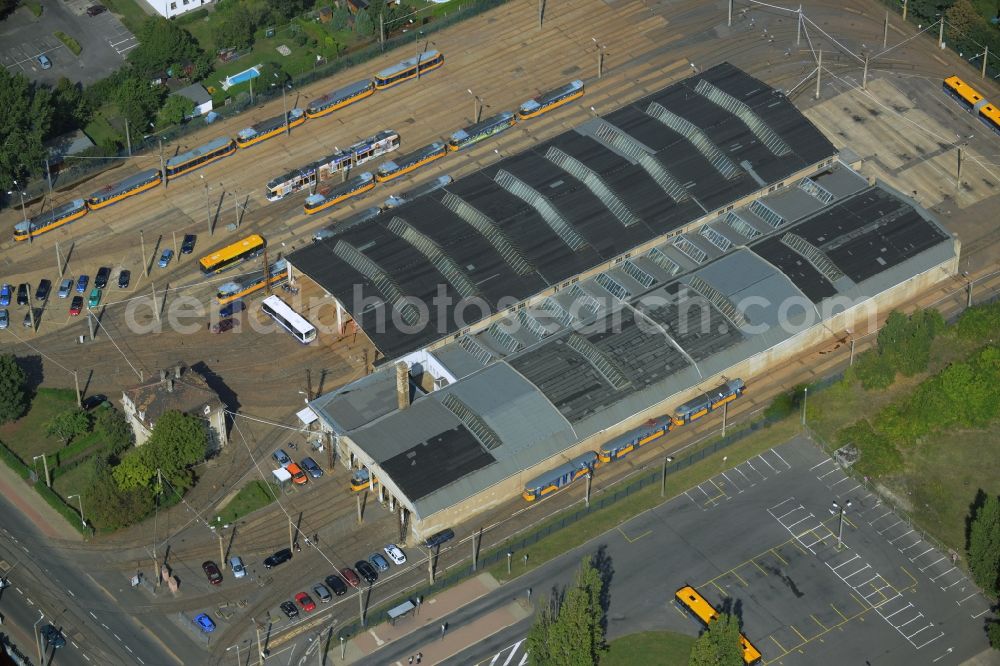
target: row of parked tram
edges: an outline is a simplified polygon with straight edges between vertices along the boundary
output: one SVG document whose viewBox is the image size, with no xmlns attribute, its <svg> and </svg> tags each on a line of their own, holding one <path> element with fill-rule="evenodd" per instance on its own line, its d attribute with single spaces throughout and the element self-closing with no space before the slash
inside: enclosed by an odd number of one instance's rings
<svg viewBox="0 0 1000 666">
<path fill-rule="evenodd" d="M 589 451 L 552 470 L 533 479 L 526 484 L 522 495 L 525 500 L 530 502 L 555 492 L 580 478 L 593 473 L 596 468 L 623 458 L 635 450 L 651 442 L 661 439 L 672 430 L 692 422 L 736 399 L 746 391 L 744 382 L 736 377 L 688 401 L 676 409 L 671 415 L 651 420 L 644 425 L 606 443 L 597 451 Z"/>
<path fill-rule="evenodd" d="M 957 76 L 951 76 L 944 79 L 943 84 L 943 89 L 969 112 L 973 114 L 988 127 L 994 131 L 1000 133 L 1000 109 L 991 103 L 973 87 Z"/>
</svg>

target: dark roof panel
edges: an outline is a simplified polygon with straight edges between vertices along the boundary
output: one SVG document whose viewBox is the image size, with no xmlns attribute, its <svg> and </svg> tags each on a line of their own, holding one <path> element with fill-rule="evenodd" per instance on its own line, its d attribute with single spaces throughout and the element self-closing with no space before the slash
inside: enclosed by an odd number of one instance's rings
<svg viewBox="0 0 1000 666">
<path fill-rule="evenodd" d="M 495 459 L 463 425 L 443 432 L 400 453 L 387 460 L 377 461 L 410 500 L 417 500 L 473 472 L 494 463 Z"/>
</svg>

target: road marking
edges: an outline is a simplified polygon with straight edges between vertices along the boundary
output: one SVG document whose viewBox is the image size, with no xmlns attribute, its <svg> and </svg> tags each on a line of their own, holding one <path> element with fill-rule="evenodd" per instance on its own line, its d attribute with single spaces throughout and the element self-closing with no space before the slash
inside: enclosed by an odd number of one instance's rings
<svg viewBox="0 0 1000 666">
<path fill-rule="evenodd" d="M 767 571 L 760 566 L 755 560 L 751 560 L 751 561 L 760 571 L 766 575 L 769 575 Z"/>
<path fill-rule="evenodd" d="M 72 590 L 67 588 L 67 592 L 73 597 L 75 597 L 75 595 L 72 591 Z"/>
<path fill-rule="evenodd" d="M 914 608 L 912 602 L 908 602 L 906 606 L 888 615 L 884 616 L 886 619 L 890 618 L 899 613 L 910 608 Z"/>
<path fill-rule="evenodd" d="M 814 621 L 818 625 L 823 629 L 825 630 L 828 628 L 820 622 L 815 616 L 814 614 L 810 614 L 810 616 Z"/>
<path fill-rule="evenodd" d="M 646 536 L 652 533 L 651 529 L 631 539 L 619 526 L 618 530 L 622 535 L 625 540 L 629 543 L 633 543 Z"/>
<path fill-rule="evenodd" d="M 906 622 L 895 626 L 897 630 L 919 619 L 925 617 L 919 611 L 917 615 Z"/>
<path fill-rule="evenodd" d="M 884 535 L 888 531 L 894 527 L 898 525 L 903 523 L 904 521 L 900 519 L 894 523 L 876 532 L 880 535 Z"/>
<path fill-rule="evenodd" d="M 791 469 L 792 467 L 774 448 L 770 448 L 770 452 L 777 456 L 781 462 L 785 464 L 788 469 Z"/>
<path fill-rule="evenodd" d="M 789 531 L 793 528 L 800 523 L 805 521 L 811 518 L 816 517 L 811 513 L 806 516 L 806 517 L 795 522 L 789 525 L 785 526 Z"/>
<path fill-rule="evenodd" d="M 975 615 L 973 615 L 969 616 L 973 619 L 977 619 L 988 612 L 989 612 L 990 608 L 987 608 L 987 609 Z"/>
<path fill-rule="evenodd" d="M 938 579 L 948 574 L 957 569 L 958 568 L 954 566 L 942 573 L 934 577 L 930 578 L 930 582 L 934 582 Z"/>
<path fill-rule="evenodd" d="M 806 642 L 807 640 L 802 634 L 802 633 L 797 630 L 794 626 L 790 624 L 789 627 L 799 636 L 802 641 Z"/>
<path fill-rule="evenodd" d="M 837 565 L 836 567 L 828 565 L 834 571 L 847 564 L 861 557 L 859 554 L 855 553 L 852 558 L 842 563 Z"/>
<path fill-rule="evenodd" d="M 946 560 L 948 558 L 945 556 L 941 556 L 939 559 L 926 566 L 919 569 L 921 573 L 933 566 L 941 562 Z"/>
<path fill-rule="evenodd" d="M 727 482 L 731 485 L 738 490 L 738 494 L 742 493 L 745 491 L 733 482 L 729 478 L 725 473 L 726 472 L 722 472 L 721 475 L 726 478 Z"/>
<path fill-rule="evenodd" d="M 932 552 L 934 549 L 933 547 L 929 547 L 929 548 L 918 555 L 912 558 L 909 558 L 911 562 L 915 562 L 915 560 L 920 558 L 928 553 Z"/>
<path fill-rule="evenodd" d="M 821 466 L 834 461 L 830 458 L 827 458 L 816 464 L 811 467 L 810 466 L 810 471 L 812 471 Z"/>
<path fill-rule="evenodd" d="M 845 477 L 829 486 L 830 490 L 831 489 L 835 486 L 846 481 L 852 480 L 851 479 L 851 477 L 845 476 Z"/>
<path fill-rule="evenodd" d="M 773 635 L 768 636 L 778 647 L 783 653 L 787 654 L 788 651 L 775 639 Z"/>
<path fill-rule="evenodd" d="M 784 564 L 787 566 L 788 562 L 777 553 L 774 549 L 775 548 L 772 548 L 768 550 Z"/>
<path fill-rule="evenodd" d="M 827 476 L 828 476 L 837 472 L 838 471 L 835 467 L 835 469 L 829 471 L 817 477 L 817 479 L 821 480 Z"/>
<path fill-rule="evenodd" d="M 113 634 L 116 639 L 120 642 L 122 642 L 121 641 L 120 637 L 116 634 Z"/>
<path fill-rule="evenodd" d="M 888 543 L 892 544 L 902 538 L 914 532 L 915 530 L 911 528 L 910 530 L 894 538 L 889 540 Z"/>
<path fill-rule="evenodd" d="M 92 611 L 89 611 L 89 615 L 94 619 L 96 620 L 97 618 Z"/>
<path fill-rule="evenodd" d="M 957 605 L 960 605 L 966 601 L 976 596 L 977 596 L 978 593 L 973 593 L 968 596 L 956 602 Z"/>
<path fill-rule="evenodd" d="M 789 515 L 790 514 L 800 510 L 804 510 L 804 507 L 801 505 L 791 510 L 780 516 L 776 516 L 776 518 L 780 523 L 784 517 Z"/>
<path fill-rule="evenodd" d="M 777 474 L 778 473 L 779 473 L 777 469 L 772 466 L 769 462 L 760 455 L 758 455 L 755 457 L 759 459 L 763 462 L 773 471 Z"/>
</svg>

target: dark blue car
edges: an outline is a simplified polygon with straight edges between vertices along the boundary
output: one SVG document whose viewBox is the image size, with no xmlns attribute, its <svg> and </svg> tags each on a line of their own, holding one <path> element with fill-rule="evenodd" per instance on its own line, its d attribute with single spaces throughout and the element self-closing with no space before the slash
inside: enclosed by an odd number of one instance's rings
<svg viewBox="0 0 1000 666">
<path fill-rule="evenodd" d="M 76 289 L 75 289 L 77 293 L 82 293 L 86 292 L 89 282 L 89 275 L 81 275 L 77 282 Z"/>
<path fill-rule="evenodd" d="M 245 303 L 241 300 L 236 300 L 221 308 L 219 313 L 220 317 L 225 318 L 231 317 L 235 314 L 245 310 Z"/>
<path fill-rule="evenodd" d="M 214 631 L 215 627 L 214 621 L 206 614 L 202 613 L 197 616 L 194 621 L 204 633 L 210 633 Z"/>
<path fill-rule="evenodd" d="M 323 476 L 324 472 L 314 460 L 310 457 L 306 457 L 301 462 L 301 466 L 312 478 L 319 478 Z"/>
</svg>

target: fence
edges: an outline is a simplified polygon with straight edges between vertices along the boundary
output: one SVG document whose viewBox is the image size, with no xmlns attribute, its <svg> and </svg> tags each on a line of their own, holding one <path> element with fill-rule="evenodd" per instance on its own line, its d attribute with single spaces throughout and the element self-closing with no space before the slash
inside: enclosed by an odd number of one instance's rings
<svg viewBox="0 0 1000 666">
<path fill-rule="evenodd" d="M 388 38 L 381 45 L 376 35 L 370 44 L 293 78 L 292 86 L 302 86 L 334 75 L 345 69 L 367 62 L 390 50 L 410 44 L 414 46 L 413 56 L 424 47 L 422 43 L 429 35 L 504 4 L 510 0 L 466 0 L 451 14 L 437 17 L 409 32 Z M 53 187 L 66 188 L 79 183 L 115 165 L 121 165 L 130 153 L 124 148 L 111 155 L 71 161 L 67 167 L 53 176 Z M 154 168 L 160 162 L 152 157 L 159 153 L 159 142 L 168 143 L 204 129 L 204 122 L 192 121 L 186 124 L 146 137 L 141 141 L 133 141 L 130 157 L 145 156 Z M 224 119 L 234 117 L 250 109 L 282 96 L 281 86 L 254 91 L 253 103 L 247 93 L 240 93 L 224 106 L 213 110 Z M 30 181 L 25 191 L 26 204 L 44 195 L 49 190 L 42 164 L 41 178 Z M 14 208 L 20 208 L 20 198 L 7 195 L 4 206 Z"/>
</svg>

